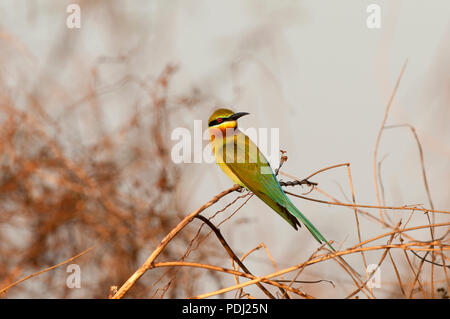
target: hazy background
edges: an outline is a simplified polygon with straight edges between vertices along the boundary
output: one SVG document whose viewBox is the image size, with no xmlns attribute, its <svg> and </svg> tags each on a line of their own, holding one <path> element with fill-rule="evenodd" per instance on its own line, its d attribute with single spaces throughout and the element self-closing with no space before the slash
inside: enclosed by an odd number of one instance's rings
<svg viewBox="0 0 450 319">
<path fill-rule="evenodd" d="M 388 101 L 403 64 L 409 60 L 386 124 L 412 124 L 422 144 L 425 164 L 432 200 L 436 209 L 449 210 L 450 168 L 450 89 L 449 2 L 445 0 L 419 1 L 286 1 L 36 1 L 0 0 L 0 73 L 2 96 L 8 96 L 16 108 L 36 117 L 38 122 L 45 119 L 58 123 L 59 131 L 48 131 L 50 136 L 59 137 L 66 156 L 90 161 L 83 152 L 105 135 L 118 130 L 139 110 L 147 108 L 150 99 L 143 87 L 129 79 L 150 83 L 170 64 L 178 67 L 168 85 L 167 120 L 164 132 L 164 143 L 170 146 L 170 131 L 178 126 L 193 129 L 194 119 L 206 120 L 215 108 L 223 106 L 252 114 L 240 120 L 242 128 L 255 127 L 280 128 L 280 149 L 287 150 L 289 159 L 282 170 L 301 179 L 326 166 L 350 162 L 357 203 L 376 204 L 373 168 L 374 147 Z M 297 232 L 255 197 L 220 229 L 239 256 L 264 241 L 280 268 L 303 262 L 319 246 L 304 228 Z M 407 127 L 384 131 L 377 160 L 384 158 L 381 170 L 387 205 L 422 204 L 429 207 L 422 177 L 418 147 L 411 132 Z M 214 163 L 177 165 L 175 200 L 179 209 L 178 216 L 166 210 L 172 226 L 189 213 L 232 184 Z M 292 200 L 325 236 L 345 248 L 358 243 L 353 210 L 342 207 L 334 207 L 298 199 Z M 305 270 L 302 280 L 329 279 L 340 285 L 333 289 L 325 283 L 304 285 L 301 288 L 318 297 L 341 297 L 352 290 L 352 284 L 335 262 L 330 261 Z M 345 168 L 341 167 L 312 178 L 328 193 L 345 202 L 351 195 Z M 386 260 L 381 269 L 382 287 L 376 290 L 377 297 L 401 297 L 390 262 Z M 247 258 L 247 267 L 261 276 L 274 270 L 263 250 Z M 166 232 L 161 230 L 117 281 L 107 283 L 120 285 L 128 272 L 141 264 Z M 81 29 L 66 28 L 66 7 L 70 2 L 81 5 Z M 132 183 L 119 178 L 117 187 L 139 198 L 144 204 L 150 201 L 153 183 L 148 184 L 143 192 L 134 191 Z M 381 29 L 368 29 L 366 7 L 373 3 L 381 5 Z M 362 240 L 390 230 L 361 217 Z M 219 288 L 206 274 L 191 293 L 196 294 Z M 398 264 L 406 282 L 415 279 L 399 251 Z M 128 149 L 119 147 L 113 152 L 106 152 L 99 157 L 128 158 Z M 153 147 L 155 140 L 145 129 L 139 137 L 141 147 Z M 186 108 L 176 108 L 179 96 L 196 96 Z M 426 224 L 426 216 L 417 213 L 408 226 Z M 30 93 L 40 101 L 41 111 L 33 108 L 26 98 Z M 381 251 L 366 254 L 368 263 L 378 263 Z M 347 257 L 363 273 L 360 254 Z M 401 218 L 405 221 L 409 213 L 392 212 L 390 216 L 395 223 Z M 442 268 L 436 268 L 437 285 L 445 286 Z M 88 97 L 93 91 L 96 95 L 96 116 L 91 115 L 93 104 Z M 213 213 L 230 201 L 231 196 L 207 211 Z M 83 288 L 67 296 L 91 297 Z M 153 165 L 150 155 L 139 169 L 144 171 Z M 10 296 L 23 297 L 37 296 L 23 290 L 14 294 Z M 429 231 L 415 233 L 419 239 L 429 240 Z M 448 215 L 436 215 L 436 222 L 448 221 Z M 235 279 L 224 276 L 222 283 L 232 285 Z M 247 288 L 255 296 L 264 296 L 255 288 Z M 142 120 L 153 122 L 150 110 Z M 112 140 L 119 145 L 128 143 L 116 137 Z M 429 276 L 425 275 L 421 282 L 426 286 Z M 443 235 L 447 229 L 440 229 L 436 236 Z M 4 268 L 4 274 L 13 271 L 9 266 Z M 66 273 L 57 269 L 63 281 Z M 325 199 L 316 192 L 311 197 Z M 174 250 L 183 253 L 185 245 Z"/>
</svg>

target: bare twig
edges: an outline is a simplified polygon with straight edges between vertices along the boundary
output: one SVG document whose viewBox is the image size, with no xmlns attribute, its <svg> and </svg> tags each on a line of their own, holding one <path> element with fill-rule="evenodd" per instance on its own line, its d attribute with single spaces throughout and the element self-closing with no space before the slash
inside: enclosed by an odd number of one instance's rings
<svg viewBox="0 0 450 319">
<path fill-rule="evenodd" d="M 244 271 L 246 273 L 251 275 L 250 271 L 247 268 L 236 255 L 226 241 L 222 235 L 219 229 L 218 229 L 212 224 L 210 220 L 200 215 L 195 216 L 195 217 L 201 220 L 211 228 L 211 229 L 215 234 L 229 255 Z M 269 298 L 274 299 L 276 298 L 263 286 L 259 283 L 257 285 Z M 285 295 L 286 291 L 282 289 L 282 291 Z"/>
<path fill-rule="evenodd" d="M 11 284 L 0 290 L 0 295 L 4 293 L 11 288 L 33 277 L 37 276 L 41 274 L 59 267 L 72 261 L 78 258 L 92 250 L 95 247 L 91 247 L 76 255 L 66 260 L 53 266 L 46 268 L 42 270 L 29 275 Z"/>
<path fill-rule="evenodd" d="M 113 299 L 119 299 L 123 297 L 128 291 L 145 272 L 150 269 L 154 261 L 159 255 L 168 243 L 187 225 L 194 219 L 194 217 L 201 213 L 201 212 L 215 203 L 221 198 L 233 192 L 240 187 L 236 186 L 236 185 L 220 193 L 214 197 L 208 202 L 192 213 L 187 216 L 165 237 L 140 268 L 125 282 L 113 297 Z"/>
<path fill-rule="evenodd" d="M 374 173 L 374 177 L 375 189 L 377 201 L 377 206 L 381 206 L 378 183 L 377 180 L 377 157 L 378 149 L 380 144 L 382 132 L 387 120 L 390 109 L 394 98 L 398 88 L 402 77 L 407 65 L 407 59 L 402 67 L 401 71 L 399 75 L 393 91 L 389 99 L 381 126 L 377 136 L 375 148 L 374 153 L 373 167 Z M 379 208 L 380 218 L 383 222 L 384 221 L 382 208 Z"/>
</svg>

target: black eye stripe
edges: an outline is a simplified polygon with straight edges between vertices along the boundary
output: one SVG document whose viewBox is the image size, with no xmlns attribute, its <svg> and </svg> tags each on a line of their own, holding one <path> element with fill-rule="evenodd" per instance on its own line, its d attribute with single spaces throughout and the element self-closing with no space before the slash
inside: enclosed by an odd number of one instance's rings
<svg viewBox="0 0 450 319">
<path fill-rule="evenodd" d="M 209 122 L 208 126 L 210 127 L 215 125 L 220 124 L 222 123 L 231 120 L 228 118 L 219 118 L 214 120 L 210 122 Z"/>
</svg>

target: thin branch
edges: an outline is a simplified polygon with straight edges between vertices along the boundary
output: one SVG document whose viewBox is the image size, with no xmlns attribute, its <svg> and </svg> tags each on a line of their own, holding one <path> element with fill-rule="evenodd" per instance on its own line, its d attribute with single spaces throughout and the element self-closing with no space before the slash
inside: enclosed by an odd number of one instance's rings
<svg viewBox="0 0 450 319">
<path fill-rule="evenodd" d="M 411 250 L 413 249 L 423 251 L 431 251 L 430 248 L 413 248 L 412 246 L 418 245 L 419 246 L 424 246 L 424 243 L 410 243 L 406 244 L 396 244 L 382 245 L 367 247 L 352 249 L 348 249 L 348 250 L 330 253 L 326 255 L 318 257 L 312 260 L 284 269 L 280 271 L 269 274 L 246 282 L 231 286 L 208 293 L 202 294 L 193 298 L 200 299 L 207 298 L 215 295 L 222 294 L 227 292 L 254 284 L 258 282 L 276 277 L 293 271 L 305 266 L 308 266 L 320 262 L 331 259 L 336 257 L 355 253 L 359 253 L 361 251 L 370 251 L 389 248 L 399 248 L 407 250 Z M 438 243 L 433 243 L 437 246 L 441 247 L 442 250 L 450 250 L 450 246 L 445 245 L 445 246 Z"/>
<path fill-rule="evenodd" d="M 236 185 L 222 192 L 215 196 L 208 202 L 192 213 L 187 216 L 162 240 L 158 246 L 139 269 L 125 282 L 113 297 L 112 299 L 121 299 L 136 282 L 147 270 L 151 268 L 153 262 L 159 255 L 170 241 L 187 225 L 193 220 L 195 216 L 201 213 L 201 212 L 215 203 L 220 199 L 225 196 L 233 192 L 240 187 Z"/>
<path fill-rule="evenodd" d="M 285 289 L 289 291 L 297 294 L 308 299 L 313 299 L 315 298 L 299 290 L 282 284 L 275 280 L 265 279 L 231 269 L 205 264 L 198 263 L 192 262 L 178 261 L 173 262 L 158 262 L 153 264 L 151 268 L 170 267 L 177 267 L 179 266 L 184 267 L 188 267 L 201 268 L 216 271 L 227 273 L 247 278 L 252 279 L 252 280 L 257 279 L 258 282 L 262 282 L 270 284 L 277 287 Z"/>
<path fill-rule="evenodd" d="M 307 200 L 326 204 L 338 206 L 352 207 L 363 208 L 373 208 L 395 210 L 410 210 L 414 211 L 414 210 L 426 212 L 432 212 L 446 214 L 450 214 L 450 211 L 437 210 L 433 210 L 419 207 L 401 206 L 383 206 L 371 205 L 355 204 L 351 204 L 332 202 L 317 199 L 311 198 L 285 191 L 285 193 L 300 198 Z"/>
<path fill-rule="evenodd" d="M 350 298 L 360 291 L 363 287 L 367 286 L 367 284 L 372 278 L 376 273 L 376 270 L 380 267 L 384 260 L 386 256 L 390 249 L 391 248 L 386 248 L 380 260 L 372 274 L 373 275 L 368 276 L 368 279 L 361 286 L 346 297 L 346 299 L 349 299 Z M 389 246 L 397 233 L 393 233 L 388 241 L 388 244 Z M 401 221 L 397 224 L 396 228 L 397 232 L 401 222 Z M 370 290 L 372 293 L 371 284 L 370 286 Z"/>
<path fill-rule="evenodd" d="M 407 59 L 402 67 L 401 71 L 397 80 L 393 91 L 388 102 L 380 129 L 377 136 L 375 148 L 374 153 L 373 165 L 374 177 L 375 189 L 377 201 L 377 206 L 381 206 L 379 191 L 377 179 L 377 157 L 378 149 L 380 144 L 382 132 L 387 120 L 390 109 L 394 98 L 398 88 L 402 77 L 407 65 Z M 383 222 L 384 220 L 382 210 L 383 209 L 379 208 L 380 218 Z"/>
<path fill-rule="evenodd" d="M 39 275 L 48 271 L 52 270 L 70 262 L 78 258 L 92 250 L 95 247 L 91 247 L 76 255 L 66 260 L 53 266 L 46 268 L 42 270 L 29 275 L 11 284 L 0 290 L 0 295 L 4 293 L 8 290 L 14 286 L 15 286 L 26 280 Z"/>
<path fill-rule="evenodd" d="M 404 127 L 408 127 L 413 134 L 419 151 L 422 173 L 424 184 L 428 199 L 431 209 L 434 209 L 433 201 L 432 201 L 425 168 L 423 150 L 418 136 L 415 129 L 412 125 L 408 124 L 403 124 L 399 125 L 386 126 L 385 129 Z M 435 255 L 432 251 L 431 274 L 431 294 L 432 294 L 431 298 L 434 298 L 434 265 Z M 427 218 L 430 225 L 435 222 L 435 216 L 436 215 L 432 214 L 431 220 L 428 212 L 425 212 Z M 434 241 L 434 229 L 430 226 L 430 232 L 431 240 Z"/>
<path fill-rule="evenodd" d="M 402 283 L 400 275 L 398 270 L 391 253 L 389 249 L 388 253 L 392 264 L 393 265 L 400 288 L 404 297 L 406 298 L 406 293 Z"/>
<path fill-rule="evenodd" d="M 226 241 L 222 235 L 219 229 L 218 229 L 213 225 L 211 221 L 203 216 L 199 215 L 198 215 L 194 217 L 202 220 L 205 224 L 209 226 L 210 228 L 215 234 L 231 258 L 242 268 L 245 273 L 252 275 L 251 273 L 243 263 L 236 255 Z M 274 299 L 276 298 L 263 286 L 259 283 L 257 285 L 269 298 Z M 285 294 L 287 292 L 284 290 L 281 291 Z"/>
</svg>

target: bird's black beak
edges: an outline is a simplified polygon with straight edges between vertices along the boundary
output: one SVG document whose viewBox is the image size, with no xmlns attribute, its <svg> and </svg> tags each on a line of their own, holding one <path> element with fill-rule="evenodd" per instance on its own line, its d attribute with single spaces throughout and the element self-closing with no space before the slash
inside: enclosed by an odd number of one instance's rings
<svg viewBox="0 0 450 319">
<path fill-rule="evenodd" d="M 237 113 L 236 113 L 229 117 L 229 119 L 234 120 L 236 120 L 243 116 L 248 115 L 251 113 L 243 112 L 239 112 Z"/>
</svg>

